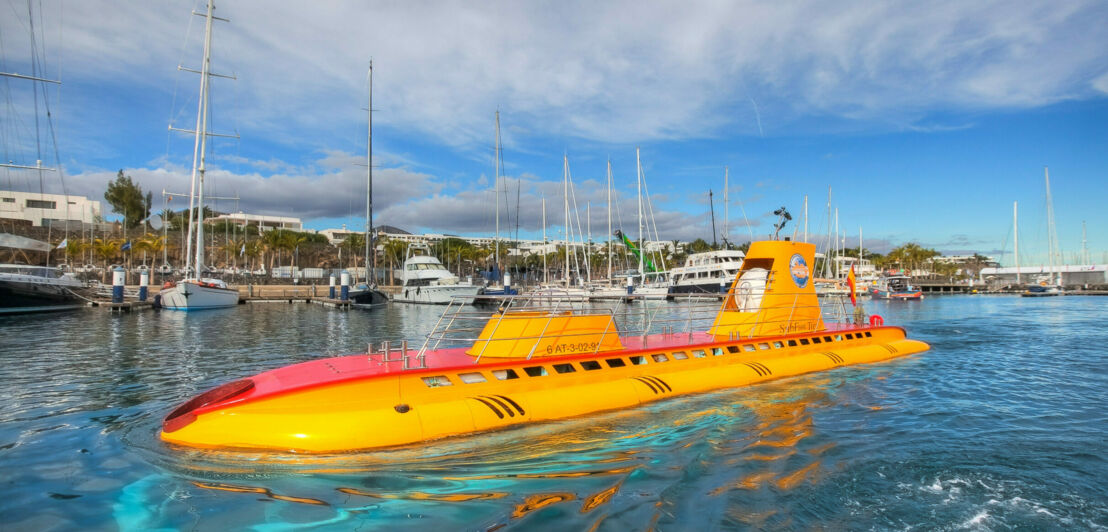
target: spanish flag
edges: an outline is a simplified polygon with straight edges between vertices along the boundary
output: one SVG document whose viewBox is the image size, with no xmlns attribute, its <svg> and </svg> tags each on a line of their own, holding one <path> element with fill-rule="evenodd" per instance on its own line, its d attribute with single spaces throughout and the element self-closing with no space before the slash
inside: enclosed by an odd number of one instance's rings
<svg viewBox="0 0 1108 532">
<path fill-rule="evenodd" d="M 853 306 L 857 306 L 856 285 L 856 280 L 855 276 L 854 265 L 852 264 L 848 273 L 847 277 L 847 281 L 849 292 L 850 299 Z"/>
</svg>

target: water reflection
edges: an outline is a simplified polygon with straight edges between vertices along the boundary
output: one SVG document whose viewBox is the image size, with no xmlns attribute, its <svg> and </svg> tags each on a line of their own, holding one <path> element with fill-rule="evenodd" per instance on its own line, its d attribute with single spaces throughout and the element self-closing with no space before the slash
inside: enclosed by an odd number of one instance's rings
<svg viewBox="0 0 1108 532">
<path fill-rule="evenodd" d="M 421 306 L 389 307 L 380 312 L 342 312 L 306 305 L 263 305 L 203 313 L 70 313 L 49 319 L 11 318 L 2 322 L 0 412 L 0 455 L 8 482 L 0 490 L 0 514 L 11 529 L 240 529 L 297 526 L 318 529 L 582 529 L 603 530 L 749 528 L 942 528 L 973 521 L 998 528 L 1095 528 L 1108 516 L 1103 478 L 1108 472 L 1096 453 L 1106 425 L 1104 346 L 1108 340 L 1103 303 L 1073 298 L 1062 307 L 1047 309 L 1000 298 L 934 298 L 916 306 L 866 303 L 891 322 L 908 324 L 912 334 L 935 345 L 927 354 L 884 364 L 848 368 L 751 387 L 672 399 L 631 409 L 375 452 L 303 456 L 274 453 L 236 453 L 168 447 L 156 438 L 161 417 L 178 403 L 207 388 L 267 369 L 321 357 L 363 351 L 371 338 L 420 342 L 442 309 Z M 1033 320 L 1040 312 L 1064 312 L 1064 321 Z M 680 306 L 658 308 L 680 317 Z"/>
</svg>

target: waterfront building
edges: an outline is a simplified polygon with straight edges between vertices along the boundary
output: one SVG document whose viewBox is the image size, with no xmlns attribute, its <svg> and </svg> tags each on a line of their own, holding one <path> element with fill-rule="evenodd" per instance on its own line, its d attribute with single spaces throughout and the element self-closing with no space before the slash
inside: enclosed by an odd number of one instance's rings
<svg viewBox="0 0 1108 532">
<path fill-rule="evenodd" d="M 248 225 L 257 227 L 264 231 L 276 229 L 284 229 L 296 231 L 304 231 L 301 218 L 266 215 L 248 214 L 240 211 L 236 213 L 224 214 L 219 215 L 211 219 L 211 223 L 221 220 L 230 221 L 244 226 Z"/>
<path fill-rule="evenodd" d="M 35 227 L 51 226 L 56 227 L 63 227 L 68 224 L 74 224 L 71 229 L 86 228 L 101 221 L 101 201 L 91 200 L 83 196 L 31 193 L 5 190 L 0 192 L 0 219 L 24 221 Z"/>
<path fill-rule="evenodd" d="M 1024 284 L 1036 284 L 1040 282 L 1046 282 L 1053 275 L 1061 274 L 1062 284 L 1068 286 L 1100 285 L 1108 284 L 1108 264 L 1090 264 L 1088 265 L 1070 265 L 1056 266 L 1052 269 L 1048 266 L 1022 266 L 1018 268 L 1020 282 Z M 1015 284 L 1017 279 L 1017 267 L 990 267 L 981 269 L 980 280 L 990 284 Z"/>
</svg>

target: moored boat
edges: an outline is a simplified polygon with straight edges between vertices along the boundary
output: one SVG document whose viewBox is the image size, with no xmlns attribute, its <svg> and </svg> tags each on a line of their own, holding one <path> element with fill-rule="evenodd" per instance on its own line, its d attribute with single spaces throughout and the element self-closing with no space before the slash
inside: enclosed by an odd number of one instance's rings
<svg viewBox="0 0 1108 532">
<path fill-rule="evenodd" d="M 721 286 L 727 287 L 741 267 L 744 257 L 743 251 L 737 250 L 716 250 L 712 251 L 690 254 L 686 259 L 684 266 L 673 268 L 670 273 L 671 277 L 670 296 L 681 294 L 717 294 L 721 292 Z"/>
<path fill-rule="evenodd" d="M 908 276 L 890 276 L 879 280 L 872 288 L 871 293 L 872 297 L 880 299 L 899 300 L 920 300 L 922 297 L 922 292 L 919 288 L 912 285 Z"/>
<path fill-rule="evenodd" d="M 424 244 L 411 244 L 408 248 L 406 259 L 404 263 L 402 289 L 392 297 L 394 301 L 411 303 L 444 304 L 450 303 L 457 297 L 468 303 L 480 293 L 481 287 L 467 282 L 461 282 L 454 274 L 447 270 L 437 258 L 432 255 L 429 247 Z"/>
<path fill-rule="evenodd" d="M 482 431 L 631 407 L 669 397 L 745 385 L 853 364 L 871 363 L 928 350 L 928 344 L 907 338 L 902 328 L 884 325 L 876 315 L 865 325 L 825 322 L 809 275 L 815 246 L 805 243 L 775 241 L 753 243 L 747 259 L 706 330 L 632 335 L 620 329 L 615 312 L 575 310 L 565 306 L 509 308 L 487 314 L 476 338 L 458 347 L 437 347 L 447 336 L 436 331 L 417 349 L 385 347 L 377 352 L 311 361 L 269 371 L 215 388 L 184 403 L 163 419 L 162 440 L 191 447 L 264 449 L 301 452 L 329 452 L 397 446 Z"/>
<path fill-rule="evenodd" d="M 64 273 L 59 268 L 10 264 L 1 264 L 0 269 L 0 314 L 38 312 L 74 309 L 85 306 L 85 302 L 79 294 L 86 286 L 71 273 Z"/>
</svg>

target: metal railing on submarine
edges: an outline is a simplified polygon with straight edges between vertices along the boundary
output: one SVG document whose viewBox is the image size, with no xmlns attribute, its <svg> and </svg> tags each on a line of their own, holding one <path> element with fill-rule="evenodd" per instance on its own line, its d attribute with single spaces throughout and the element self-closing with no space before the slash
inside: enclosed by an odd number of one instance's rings
<svg viewBox="0 0 1108 532">
<path fill-rule="evenodd" d="M 482 340 L 482 334 L 491 323 L 491 336 L 495 336 L 497 330 L 514 320 L 534 320 L 546 317 L 548 326 L 556 318 L 569 315 L 610 317 L 608 329 L 603 331 L 601 339 L 610 334 L 623 338 L 656 334 L 687 335 L 692 341 L 692 334 L 708 331 L 720 311 L 729 304 L 742 310 L 755 310 L 775 280 L 769 275 L 764 288 L 737 290 L 732 287 L 722 302 L 716 297 L 692 297 L 679 301 L 643 301 L 619 300 L 603 302 L 583 302 L 574 297 L 561 298 L 549 295 L 483 296 L 456 298 L 447 305 L 432 330 L 423 340 L 417 350 L 410 351 L 408 340 L 382 342 L 376 352 L 371 344 L 368 350 L 369 356 L 383 363 L 403 362 L 403 369 L 426 369 L 426 353 L 442 348 L 482 346 L 474 355 L 474 364 L 478 363 L 491 342 Z M 825 325 L 863 323 L 866 315 L 850 308 L 846 297 L 819 298 L 817 303 Z M 795 312 L 807 307 L 797 305 L 801 292 L 773 291 L 777 297 L 793 295 L 794 299 L 789 315 L 785 318 L 752 323 L 748 330 L 755 331 L 759 326 L 790 322 Z M 538 334 L 512 338 L 521 341 L 533 341 L 532 347 L 525 357 L 530 360 L 540 344 L 551 336 L 544 327 Z M 573 335 L 558 331 L 558 339 L 572 341 Z M 580 335 L 596 338 L 595 330 Z M 596 343 L 599 351 L 602 341 Z"/>
</svg>

